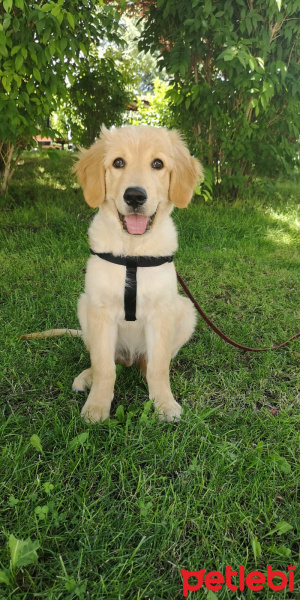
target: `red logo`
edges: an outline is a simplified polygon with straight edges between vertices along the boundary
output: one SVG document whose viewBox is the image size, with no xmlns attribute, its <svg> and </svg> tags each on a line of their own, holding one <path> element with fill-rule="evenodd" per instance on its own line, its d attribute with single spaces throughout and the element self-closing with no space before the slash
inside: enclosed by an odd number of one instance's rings
<svg viewBox="0 0 300 600">
<path fill-rule="evenodd" d="M 250 572 L 245 577 L 245 570 L 244 566 L 240 566 L 238 571 L 232 570 L 231 566 L 226 566 L 225 577 L 220 571 L 210 571 L 205 576 L 205 568 L 198 571 L 188 571 L 181 568 L 181 572 L 183 579 L 183 596 L 187 597 L 189 592 L 196 591 L 200 589 L 204 585 L 208 590 L 217 591 L 221 590 L 224 583 L 229 590 L 234 591 L 238 590 L 243 591 L 245 587 L 253 591 L 261 591 L 265 583 L 272 591 L 280 591 L 288 586 L 289 591 L 294 591 L 294 565 L 288 565 L 288 577 L 284 572 L 277 570 L 273 570 L 272 566 L 267 566 L 267 575 L 257 570 Z M 189 580 L 192 576 L 197 579 L 197 583 L 190 583 Z"/>
</svg>

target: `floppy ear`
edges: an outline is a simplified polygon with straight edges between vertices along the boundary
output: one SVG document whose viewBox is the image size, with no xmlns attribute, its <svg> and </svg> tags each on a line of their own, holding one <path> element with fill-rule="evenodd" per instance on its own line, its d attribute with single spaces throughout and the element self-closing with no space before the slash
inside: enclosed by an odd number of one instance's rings
<svg viewBox="0 0 300 600">
<path fill-rule="evenodd" d="M 77 175 L 77 179 L 83 190 L 84 196 L 87 203 L 94 208 L 100 205 L 105 199 L 106 192 L 105 189 L 105 170 L 104 166 L 105 148 L 104 140 L 101 138 L 87 150 L 81 149 L 81 155 L 78 161 L 75 165 L 74 170 Z"/>
<path fill-rule="evenodd" d="M 180 208 L 185 208 L 191 200 L 193 193 L 199 179 L 203 177 L 203 169 L 201 164 L 198 160 L 191 156 L 186 145 L 177 131 L 170 131 L 171 137 L 173 160 L 173 167 L 171 172 L 169 194 L 170 199 L 174 205 Z"/>
</svg>

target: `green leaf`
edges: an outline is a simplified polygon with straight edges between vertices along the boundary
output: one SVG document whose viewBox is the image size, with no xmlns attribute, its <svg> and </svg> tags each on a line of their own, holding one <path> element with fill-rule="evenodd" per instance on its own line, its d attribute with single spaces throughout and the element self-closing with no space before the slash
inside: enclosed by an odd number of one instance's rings
<svg viewBox="0 0 300 600">
<path fill-rule="evenodd" d="M 239 53 L 238 54 L 238 58 L 243 67 L 245 68 L 247 67 L 245 58 L 243 54 Z"/>
<path fill-rule="evenodd" d="M 259 65 L 263 70 L 264 68 L 264 59 L 260 57 L 256 57 L 256 59 Z"/>
<path fill-rule="evenodd" d="M 138 505 L 140 509 L 140 512 L 141 516 L 147 516 L 151 510 L 153 503 L 150 501 L 146 503 L 141 499 L 138 501 Z"/>
<path fill-rule="evenodd" d="M 33 434 L 30 439 L 30 442 L 32 446 L 40 452 L 41 452 L 42 454 L 43 450 L 42 446 L 41 441 L 38 435 L 34 434 Z"/>
<path fill-rule="evenodd" d="M 40 83 L 41 83 L 41 77 L 40 72 L 35 66 L 33 69 L 33 74 L 36 80 Z"/>
<path fill-rule="evenodd" d="M 12 48 L 11 52 L 11 56 L 13 56 L 19 52 L 20 48 L 20 46 L 16 46 Z"/>
<path fill-rule="evenodd" d="M 227 48 L 227 49 L 222 52 L 217 58 L 217 60 L 222 59 L 222 57 L 224 61 L 231 61 L 234 57 L 232 49 Z"/>
<path fill-rule="evenodd" d="M 0 46 L 0 54 L 5 57 L 8 57 L 8 51 L 6 46 L 2 44 Z"/>
<path fill-rule="evenodd" d="M 187 19 L 186 19 L 184 23 L 184 26 L 193 25 L 195 24 L 195 19 L 189 19 L 191 18 Z"/>
<path fill-rule="evenodd" d="M 1 570 L 0 573 L 0 584 L 3 583 L 9 586 L 10 584 L 11 586 L 11 582 L 9 578 L 7 573 L 5 571 Z"/>
<path fill-rule="evenodd" d="M 279 471 L 280 471 L 285 474 L 289 474 L 291 471 L 291 467 L 290 465 L 285 458 L 278 455 L 272 455 L 271 457 L 274 461 L 275 464 Z"/>
<path fill-rule="evenodd" d="M 61 10 L 61 7 L 58 5 L 57 5 L 51 10 L 51 14 L 55 17 L 56 17 L 60 14 Z"/>
<path fill-rule="evenodd" d="M 281 556 L 285 558 L 289 558 L 289 557 L 291 553 L 291 549 L 290 549 L 283 545 L 280 545 L 277 549 L 277 553 Z"/>
<path fill-rule="evenodd" d="M 5 12 L 9 13 L 11 11 L 12 7 L 12 0 L 3 0 L 3 5 Z"/>
<path fill-rule="evenodd" d="M 37 516 L 38 514 L 39 519 L 41 520 L 45 520 L 49 511 L 49 507 L 48 505 L 44 505 L 42 506 L 37 506 L 34 511 Z"/>
<path fill-rule="evenodd" d="M 217 594 L 215 594 L 212 590 L 208 590 L 207 597 L 206 595 L 206 600 L 218 600 L 218 598 Z"/>
<path fill-rule="evenodd" d="M 53 7 L 53 3 L 49 4 L 50 3 L 46 4 L 45 4 L 41 7 L 41 11 L 47 13 L 45 12 L 49 12 L 52 11 Z"/>
<path fill-rule="evenodd" d="M 36 65 L 38 61 L 37 60 L 37 56 L 35 51 L 31 50 L 30 51 L 30 56 L 32 60 Z"/>
<path fill-rule="evenodd" d="M 267 96 L 263 94 L 260 98 L 262 106 L 264 109 L 264 111 L 267 107 L 268 102 L 266 97 Z"/>
<path fill-rule="evenodd" d="M 3 24 L 3 30 L 5 31 L 9 28 L 12 18 L 10 14 L 6 14 L 4 17 Z"/>
<path fill-rule="evenodd" d="M 51 34 L 51 27 L 46 27 L 46 29 L 44 31 L 42 40 L 43 44 L 45 44 L 49 41 Z"/>
<path fill-rule="evenodd" d="M 13 28 L 14 32 L 17 32 L 18 31 L 20 27 L 20 23 L 19 19 L 15 18 L 13 21 Z"/>
<path fill-rule="evenodd" d="M 89 436 L 89 432 L 83 432 L 71 440 L 68 445 L 69 449 L 72 450 L 76 449 L 80 446 L 83 446 L 86 442 Z"/>
<path fill-rule="evenodd" d="M 73 579 L 69 579 L 65 584 L 65 588 L 67 592 L 72 592 L 76 587 L 76 581 L 72 578 Z"/>
<path fill-rule="evenodd" d="M 27 82 L 26 87 L 27 91 L 29 95 L 33 93 L 35 89 L 34 83 L 31 81 L 29 82 Z"/>
<path fill-rule="evenodd" d="M 49 51 L 51 56 L 54 56 L 56 52 L 56 43 L 54 41 L 50 41 L 49 46 Z"/>
<path fill-rule="evenodd" d="M 8 79 L 8 77 L 2 77 L 2 84 L 7 93 L 10 93 L 11 89 L 11 79 Z"/>
<path fill-rule="evenodd" d="M 16 506 L 19 502 L 19 500 L 14 497 L 15 496 L 11 494 L 9 497 L 9 506 L 12 508 Z"/>
<path fill-rule="evenodd" d="M 62 11 L 60 11 L 60 12 L 56 17 L 57 20 L 59 24 L 60 26 L 64 18 L 64 15 Z"/>
<path fill-rule="evenodd" d="M 249 65 L 251 70 L 254 71 L 256 67 L 256 63 L 255 59 L 251 56 L 249 58 Z"/>
<path fill-rule="evenodd" d="M 118 420 L 122 423 L 125 421 L 124 407 L 123 405 L 119 405 L 116 411 L 116 416 Z"/>
<path fill-rule="evenodd" d="M 15 62 L 15 67 L 16 71 L 19 71 L 23 64 L 23 58 L 22 54 L 20 54 L 16 57 Z"/>
<path fill-rule="evenodd" d="M 246 28 L 249 36 L 251 35 L 252 29 L 252 25 L 251 18 L 248 16 L 245 20 Z"/>
<path fill-rule="evenodd" d="M 9 545 L 11 560 L 11 566 L 13 570 L 17 567 L 25 566 L 36 563 L 38 560 L 37 549 L 40 547 L 38 541 L 32 542 L 30 538 L 24 541 L 23 540 L 19 540 L 11 533 L 9 540 Z"/>
<path fill-rule="evenodd" d="M 277 61 L 276 62 L 276 66 L 277 70 L 280 70 L 282 78 L 284 81 L 287 71 L 287 67 L 285 63 L 283 61 L 279 60 Z"/>
<path fill-rule="evenodd" d="M 43 488 L 46 494 L 49 495 L 54 488 L 54 485 L 49 482 L 45 482 L 43 485 Z"/>
<path fill-rule="evenodd" d="M 255 563 L 256 563 L 257 559 L 258 558 L 260 557 L 262 553 L 261 548 L 260 542 L 259 542 L 257 537 L 256 536 L 252 538 L 251 543 L 251 544 L 253 551 Z"/>
<path fill-rule="evenodd" d="M 85 56 L 89 55 L 88 54 L 87 50 L 85 46 L 82 42 L 79 42 L 79 47 L 81 51 L 84 55 Z"/>
<path fill-rule="evenodd" d="M 265 537 L 272 535 L 274 533 L 278 533 L 276 534 L 281 535 L 293 529 L 293 528 L 289 523 L 285 521 L 281 521 L 280 523 L 279 521 L 275 528 L 268 533 Z"/>
<path fill-rule="evenodd" d="M 67 19 L 71 28 L 74 30 L 75 26 L 75 21 L 73 15 L 69 12 L 67 12 Z"/>
</svg>

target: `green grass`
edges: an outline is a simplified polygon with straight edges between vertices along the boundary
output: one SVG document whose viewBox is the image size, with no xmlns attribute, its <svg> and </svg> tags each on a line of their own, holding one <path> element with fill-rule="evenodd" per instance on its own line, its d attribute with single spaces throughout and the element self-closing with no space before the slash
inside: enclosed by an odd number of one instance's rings
<svg viewBox="0 0 300 600">
<path fill-rule="evenodd" d="M 11 562 L 10 585 L 0 584 L 0 599 L 46 599 L 175 600 L 183 598 L 180 569 L 225 571 L 226 565 L 265 572 L 268 564 L 287 573 L 287 563 L 299 564 L 299 340 L 280 351 L 258 354 L 243 353 L 225 344 L 200 320 L 191 342 L 179 352 L 170 369 L 174 396 L 183 403 L 184 413 L 180 424 L 159 423 L 147 402 L 147 388 L 136 369 L 119 368 L 111 419 L 103 424 L 88 426 L 79 418 L 84 396 L 71 392 L 72 378 L 90 363 L 81 339 L 62 338 L 27 342 L 18 339 L 22 333 L 57 327 L 77 327 L 76 301 L 84 285 L 84 268 L 89 252 L 86 233 L 92 215 L 69 171 L 73 157 L 65 154 L 58 163 L 42 156 L 28 155 L 17 173 L 8 197 L 1 200 L 1 400 L 1 500 L 0 571 L 10 569 L 9 536 L 39 543 L 38 560 L 24 566 Z M 246 345 L 269 346 L 288 338 L 299 330 L 299 213 L 299 181 L 258 184 L 254 195 L 234 205 L 196 201 L 186 211 L 174 211 L 180 242 L 175 265 L 208 315 L 230 336 Z M 242 600 L 255 598 L 296 600 L 297 592 L 246 591 L 235 594 L 225 587 L 214 596 L 205 589 L 190 593 L 189 598 L 208 600 L 235 598 Z M 295 589 L 299 582 L 299 567 L 295 570 Z M 290 525 L 284 532 L 278 524 L 285 521 Z"/>
</svg>

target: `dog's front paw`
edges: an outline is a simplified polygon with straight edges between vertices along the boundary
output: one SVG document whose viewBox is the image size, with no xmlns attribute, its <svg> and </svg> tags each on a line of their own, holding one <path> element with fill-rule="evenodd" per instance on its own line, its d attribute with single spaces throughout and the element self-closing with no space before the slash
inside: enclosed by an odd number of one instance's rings
<svg viewBox="0 0 300 600">
<path fill-rule="evenodd" d="M 104 405 L 97 403 L 93 402 L 88 399 L 84 405 L 81 412 L 81 416 L 87 423 L 91 423 L 102 422 L 109 418 L 110 412 L 110 406 Z"/>
<path fill-rule="evenodd" d="M 158 412 L 159 420 L 167 422 L 179 421 L 181 416 L 182 408 L 176 401 L 172 398 L 173 399 L 165 402 L 154 402 L 156 408 Z"/>
</svg>

